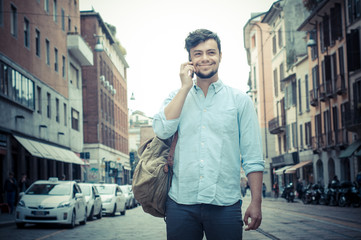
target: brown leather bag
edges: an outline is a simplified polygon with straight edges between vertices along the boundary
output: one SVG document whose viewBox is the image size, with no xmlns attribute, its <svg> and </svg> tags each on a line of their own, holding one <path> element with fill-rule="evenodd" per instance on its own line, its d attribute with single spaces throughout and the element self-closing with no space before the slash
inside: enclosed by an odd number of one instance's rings
<svg viewBox="0 0 361 240">
<path fill-rule="evenodd" d="M 172 138 L 165 140 L 155 137 L 148 140 L 141 145 L 138 150 L 138 155 L 140 159 L 134 171 L 132 185 L 134 196 L 141 205 L 144 211 L 156 217 L 165 217 L 165 205 L 171 182 L 172 175 L 173 157 L 178 136 L 178 132 L 176 132 L 172 141 Z"/>
</svg>

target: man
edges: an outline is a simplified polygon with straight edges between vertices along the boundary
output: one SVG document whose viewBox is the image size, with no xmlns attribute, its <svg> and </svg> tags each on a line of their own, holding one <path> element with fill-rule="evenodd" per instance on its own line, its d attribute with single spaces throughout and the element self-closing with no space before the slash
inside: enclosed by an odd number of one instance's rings
<svg viewBox="0 0 361 240">
<path fill-rule="evenodd" d="M 220 41 L 217 35 L 209 30 L 199 29 L 189 34 L 186 40 L 186 46 L 189 56 L 189 62 L 183 63 L 180 70 L 181 88 L 171 94 L 165 101 L 159 113 L 154 116 L 153 127 L 156 135 L 162 139 L 168 139 L 178 130 L 178 140 L 174 156 L 173 177 L 166 208 L 167 238 L 172 239 L 202 240 L 204 232 L 208 240 L 217 239 L 241 239 L 243 226 L 241 209 L 240 173 L 241 165 L 240 155 L 242 155 L 242 164 L 250 185 L 252 200 L 245 213 L 244 222 L 248 226 L 245 230 L 255 230 L 261 225 L 262 178 L 264 165 L 259 127 L 253 104 L 249 97 L 240 91 L 224 85 L 218 77 L 218 68 L 222 57 Z M 197 77 L 194 84 L 192 78 L 194 73 Z"/>
<path fill-rule="evenodd" d="M 9 206 L 10 210 L 10 213 L 13 213 L 14 209 L 16 193 L 17 193 L 17 182 L 15 178 L 14 179 L 14 174 L 13 172 L 9 172 L 9 176 L 6 180 L 4 184 L 4 190 L 6 194 L 7 198 L 7 202 Z"/>
<path fill-rule="evenodd" d="M 20 192 L 24 192 L 28 189 L 26 188 L 29 188 L 31 184 L 29 178 L 28 180 L 27 175 L 26 173 L 22 173 L 22 176 L 18 183 Z"/>
</svg>

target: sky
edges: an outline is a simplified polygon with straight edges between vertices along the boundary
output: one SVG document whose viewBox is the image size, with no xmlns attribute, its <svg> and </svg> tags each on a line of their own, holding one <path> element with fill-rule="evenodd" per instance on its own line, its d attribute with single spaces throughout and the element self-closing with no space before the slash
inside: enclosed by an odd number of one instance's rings
<svg viewBox="0 0 361 240">
<path fill-rule="evenodd" d="M 217 33 L 221 41 L 222 58 L 219 69 L 219 77 L 223 83 L 246 92 L 248 88 L 247 84 L 250 68 L 247 63 L 247 57 L 243 40 L 243 28 L 253 13 L 267 12 L 274 1 L 268 0 L 254 0 L 248 1 L 240 0 L 146 0 L 80 0 L 80 11 L 93 10 L 99 13 L 104 21 L 116 27 L 117 31 L 116 37 L 127 51 L 126 60 L 129 66 L 127 70 L 128 105 L 130 112 L 137 110 L 144 112 L 147 116 L 151 117 L 158 112 L 164 99 L 168 96 L 170 92 L 179 88 L 181 83 L 179 76 L 180 65 L 188 60 L 188 55 L 184 47 L 184 41 L 189 33 L 200 28 L 205 28 Z M 136 100 L 129 100 L 133 92 Z"/>
</svg>

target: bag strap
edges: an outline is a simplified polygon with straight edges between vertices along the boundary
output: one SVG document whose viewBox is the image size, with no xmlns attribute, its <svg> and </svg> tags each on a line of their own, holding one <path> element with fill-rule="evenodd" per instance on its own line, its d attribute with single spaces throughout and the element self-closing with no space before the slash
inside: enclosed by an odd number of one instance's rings
<svg viewBox="0 0 361 240">
<path fill-rule="evenodd" d="M 169 168 L 172 168 L 174 163 L 174 154 L 176 145 L 178 138 L 178 131 L 174 134 L 171 145 L 167 159 L 167 163 L 164 167 L 164 172 L 168 173 Z"/>
</svg>

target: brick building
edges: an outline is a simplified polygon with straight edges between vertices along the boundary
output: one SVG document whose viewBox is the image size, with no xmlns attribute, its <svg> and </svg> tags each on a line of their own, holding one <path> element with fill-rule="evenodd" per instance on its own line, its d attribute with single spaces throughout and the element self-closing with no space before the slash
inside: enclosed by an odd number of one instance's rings
<svg viewBox="0 0 361 240">
<path fill-rule="evenodd" d="M 27 173 L 31 181 L 53 177 L 59 177 L 65 174 L 67 179 L 82 179 L 82 161 L 78 156 L 83 147 L 82 106 L 82 94 L 81 87 L 82 83 L 81 66 L 93 64 L 92 52 L 80 36 L 80 17 L 78 1 L 37 0 L 39 1 L 1 0 L 0 5 L 0 166 L 0 187 L 10 171 L 15 172 L 15 177 L 19 179 L 22 172 Z"/>
<path fill-rule="evenodd" d="M 127 94 L 127 80 L 126 71 L 128 65 L 125 59 L 125 51 L 109 28 L 98 13 L 92 10 L 90 11 L 81 11 L 81 34 L 85 40 L 93 50 L 94 58 L 94 66 L 82 67 L 83 78 L 84 142 L 84 152 L 89 153 L 89 160 L 90 166 L 88 167 L 87 180 L 93 182 L 114 182 L 120 184 L 128 184 L 130 181 L 130 169 L 128 146 L 128 117 Z"/>
</svg>

